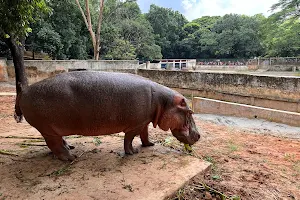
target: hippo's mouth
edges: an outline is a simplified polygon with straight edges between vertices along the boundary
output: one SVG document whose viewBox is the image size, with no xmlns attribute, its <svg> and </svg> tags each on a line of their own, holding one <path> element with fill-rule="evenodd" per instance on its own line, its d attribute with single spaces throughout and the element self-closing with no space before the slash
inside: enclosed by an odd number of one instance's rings
<svg viewBox="0 0 300 200">
<path fill-rule="evenodd" d="M 189 125 L 187 124 L 185 124 L 182 128 L 178 129 L 175 129 L 171 130 L 172 133 L 174 137 L 176 137 L 179 141 L 184 143 L 185 144 L 193 145 L 194 143 L 198 141 L 199 137 L 198 139 L 194 138 L 196 139 L 190 137 L 191 134 L 190 133 L 191 130 Z"/>
</svg>

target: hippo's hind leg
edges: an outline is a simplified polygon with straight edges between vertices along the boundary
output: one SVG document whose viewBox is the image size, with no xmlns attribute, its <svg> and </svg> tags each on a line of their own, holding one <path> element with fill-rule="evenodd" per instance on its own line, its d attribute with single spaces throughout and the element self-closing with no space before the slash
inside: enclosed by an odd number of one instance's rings
<svg viewBox="0 0 300 200">
<path fill-rule="evenodd" d="M 138 153 L 138 150 L 133 148 L 132 143 L 135 136 L 139 134 L 139 131 L 135 130 L 133 131 L 127 132 L 125 133 L 124 142 L 124 149 L 126 154 L 133 155 L 134 153 Z"/>
<path fill-rule="evenodd" d="M 141 130 L 140 137 L 142 142 L 142 146 L 145 147 L 152 146 L 155 144 L 149 141 L 148 124 L 147 127 L 146 125 L 142 131 Z"/>
<path fill-rule="evenodd" d="M 49 136 L 43 135 L 45 139 L 46 143 L 49 148 L 54 154 L 54 155 L 58 157 L 58 159 L 65 161 L 69 160 L 72 161 L 75 159 L 75 156 L 71 155 L 69 151 L 70 147 L 67 145 L 65 145 L 64 140 L 62 137 L 63 136 Z"/>
<path fill-rule="evenodd" d="M 69 151 L 71 148 L 63 138 L 61 135 L 60 135 L 50 127 L 46 125 L 42 126 L 36 126 L 37 130 L 41 133 L 45 140 L 47 145 L 49 148 L 58 159 L 66 161 L 68 160 L 72 160 L 71 161 L 75 159 L 75 156 L 71 155 Z M 43 124 L 47 124 L 45 123 L 40 123 Z"/>
</svg>

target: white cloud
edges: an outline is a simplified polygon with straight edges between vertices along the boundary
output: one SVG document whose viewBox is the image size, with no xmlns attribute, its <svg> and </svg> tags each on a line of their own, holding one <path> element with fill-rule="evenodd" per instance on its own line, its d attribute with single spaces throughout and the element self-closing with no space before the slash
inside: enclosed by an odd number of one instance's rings
<svg viewBox="0 0 300 200">
<path fill-rule="evenodd" d="M 192 8 L 195 3 L 196 5 L 197 0 L 182 0 L 182 4 L 185 9 L 188 10 Z"/>
<path fill-rule="evenodd" d="M 192 20 L 198 18 L 202 16 L 217 16 L 217 15 L 221 16 L 232 13 L 239 14 L 254 15 L 260 13 L 262 13 L 267 16 L 271 14 L 269 11 L 272 5 L 278 2 L 278 0 L 182 0 L 182 5 L 184 10 L 184 14 L 188 20 Z"/>
</svg>

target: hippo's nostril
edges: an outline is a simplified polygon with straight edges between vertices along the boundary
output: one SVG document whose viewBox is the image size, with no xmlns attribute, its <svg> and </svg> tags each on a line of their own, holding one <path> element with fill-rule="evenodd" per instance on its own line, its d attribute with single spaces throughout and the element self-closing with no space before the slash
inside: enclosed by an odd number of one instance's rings
<svg viewBox="0 0 300 200">
<path fill-rule="evenodd" d="M 198 133 L 197 137 L 198 141 L 200 139 L 200 135 Z"/>
</svg>

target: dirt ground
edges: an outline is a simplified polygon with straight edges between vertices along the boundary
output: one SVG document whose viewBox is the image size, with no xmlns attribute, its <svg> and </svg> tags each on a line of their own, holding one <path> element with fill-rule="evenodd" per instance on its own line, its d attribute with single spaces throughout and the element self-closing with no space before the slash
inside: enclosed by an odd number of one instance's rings
<svg viewBox="0 0 300 200">
<path fill-rule="evenodd" d="M 222 199 L 220 193 L 232 199 L 266 199 L 300 199 L 300 140 L 273 136 L 261 130 L 254 130 L 220 124 L 196 117 L 196 124 L 201 134 L 201 141 L 193 146 L 197 156 L 207 161 L 212 163 L 212 167 L 204 176 L 200 175 L 195 177 L 184 187 L 177 192 L 171 199 Z M 0 164 L 1 172 L 6 164 L 10 163 L 10 168 L 7 172 L 12 173 L 24 184 L 29 191 L 31 187 L 41 184 L 40 182 L 33 180 L 30 174 L 46 166 L 61 163 L 54 159 L 50 159 L 51 156 L 40 135 L 31 127 L 26 123 L 17 124 L 12 117 L 15 96 L 0 96 Z M 151 139 L 157 143 L 160 143 L 173 148 L 178 151 L 182 151 L 182 147 L 174 141 L 169 133 L 150 127 Z M 72 173 L 67 169 L 62 168 L 62 170 L 54 172 L 41 172 L 41 174 L 55 175 L 51 185 L 42 187 L 52 194 L 60 195 L 65 193 L 61 189 L 65 185 L 69 184 L 72 190 L 72 184 L 63 181 L 59 184 L 55 183 L 56 175 L 68 176 Z M 74 177 L 74 181 L 78 181 L 85 187 L 85 183 L 94 180 L 87 180 L 85 175 L 90 172 L 86 172 Z M 50 158 L 45 162 L 31 164 L 29 159 L 38 155 Z M 78 143 L 84 145 L 84 143 L 91 142 L 97 144 L 97 142 L 89 138 L 73 138 Z M 9 199 L 10 195 L 5 191 L 1 191 L 4 187 L 0 183 L 0 199 Z M 28 163 L 29 167 L 24 171 L 28 172 L 25 178 L 21 171 L 19 163 Z M 12 87 L 0 87 L 0 92 L 14 92 Z M 19 133 L 18 138 L 6 137 L 12 133 Z M 9 193 L 13 194 L 18 191 L 15 187 L 10 189 Z M 76 197 L 80 198 L 80 193 L 73 188 L 74 193 Z M 20 159 L 20 155 L 25 155 L 29 160 L 24 160 Z M 9 184 L 11 180 L 5 179 L 5 183 Z M 35 131 L 35 134 L 27 134 L 32 132 Z M 130 185 L 126 189 L 131 190 Z M 26 138 L 22 139 L 25 134 Z M 34 191 L 38 193 L 42 191 Z"/>
</svg>

